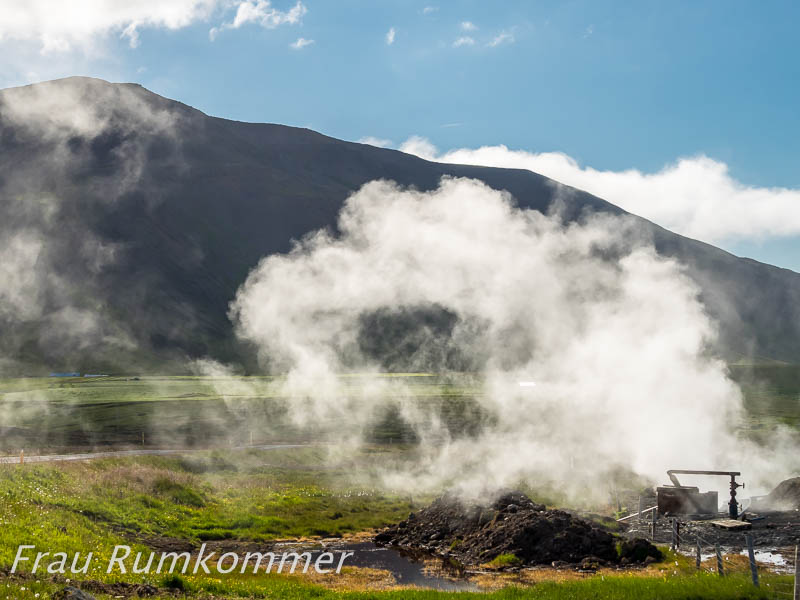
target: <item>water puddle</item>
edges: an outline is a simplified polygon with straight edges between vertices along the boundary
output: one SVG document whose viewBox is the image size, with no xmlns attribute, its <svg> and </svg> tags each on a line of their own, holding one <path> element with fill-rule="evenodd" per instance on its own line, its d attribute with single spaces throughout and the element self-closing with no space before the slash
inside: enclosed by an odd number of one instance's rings
<svg viewBox="0 0 800 600">
<path fill-rule="evenodd" d="M 791 567 L 791 566 L 786 557 L 778 551 L 762 550 L 755 550 L 754 555 L 756 562 L 759 563 L 765 564 L 772 568 L 778 572 L 789 572 Z M 747 556 L 748 554 L 747 550 L 743 550 L 740 554 Z"/>
<path fill-rule="evenodd" d="M 440 558 L 428 556 L 413 556 L 395 549 L 379 546 L 371 542 L 346 543 L 325 541 L 322 545 L 303 548 L 303 550 L 310 552 L 314 561 L 322 552 L 339 552 L 346 551 L 355 553 L 346 559 L 345 566 L 385 570 L 393 575 L 398 585 L 408 585 L 444 591 L 481 591 L 477 585 L 465 579 L 463 573 L 459 569 Z"/>
<path fill-rule="evenodd" d="M 764 565 L 773 571 L 779 573 L 786 573 L 793 572 L 793 566 L 782 552 L 778 550 L 761 550 L 755 549 L 754 556 L 757 564 Z M 716 557 L 716 553 L 701 552 L 701 562 L 714 561 Z M 695 557 L 695 552 L 687 550 L 683 550 L 680 552 L 686 556 Z M 748 556 L 748 551 L 745 548 L 737 553 L 743 556 Z M 727 554 L 731 550 L 723 548 L 723 554 Z"/>
</svg>

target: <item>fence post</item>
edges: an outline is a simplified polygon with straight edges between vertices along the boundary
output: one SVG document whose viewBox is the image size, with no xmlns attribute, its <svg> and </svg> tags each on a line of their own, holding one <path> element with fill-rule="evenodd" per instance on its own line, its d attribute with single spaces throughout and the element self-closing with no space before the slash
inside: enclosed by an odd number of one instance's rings
<svg viewBox="0 0 800 600">
<path fill-rule="evenodd" d="M 677 547 L 677 538 L 676 523 L 676 519 L 672 518 L 671 521 L 671 550 L 675 551 Z"/>
<path fill-rule="evenodd" d="M 800 563 L 798 560 L 798 546 L 796 546 L 795 551 L 795 567 L 794 590 L 793 595 L 795 600 L 800 600 L 800 584 L 797 579 L 800 579 Z"/>
<path fill-rule="evenodd" d="M 751 534 L 745 535 L 747 546 L 752 578 L 753 583 L 755 587 L 759 587 L 759 579 L 757 565 L 755 560 L 754 549 L 754 545 L 753 538 Z"/>
<path fill-rule="evenodd" d="M 701 546 L 699 537 L 697 538 L 696 539 L 696 568 L 699 570 L 701 567 Z"/>
<path fill-rule="evenodd" d="M 715 545 L 715 551 L 717 563 L 718 576 L 724 576 L 724 571 L 722 555 L 720 546 L 717 542 Z"/>
</svg>

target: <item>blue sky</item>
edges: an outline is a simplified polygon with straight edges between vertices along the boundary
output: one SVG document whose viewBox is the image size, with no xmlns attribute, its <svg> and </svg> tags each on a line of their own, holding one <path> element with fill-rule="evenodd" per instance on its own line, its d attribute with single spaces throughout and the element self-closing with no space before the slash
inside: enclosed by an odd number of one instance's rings
<svg viewBox="0 0 800 600">
<path fill-rule="evenodd" d="M 92 75 L 115 81 L 133 81 L 219 117 L 305 126 L 345 140 L 373 139 L 432 158 L 532 168 L 589 190 L 665 226 L 735 252 L 800 271 L 800 53 L 795 34 L 800 4 L 792 2 L 602 2 L 372 1 L 146 0 L 136 3 L 110 0 L 99 10 L 86 0 L 65 3 L 42 0 L 6 0 L 0 7 L 0 83 L 3 87 L 74 74 Z M 427 145 L 407 143 L 412 136 L 424 137 Z"/>
</svg>

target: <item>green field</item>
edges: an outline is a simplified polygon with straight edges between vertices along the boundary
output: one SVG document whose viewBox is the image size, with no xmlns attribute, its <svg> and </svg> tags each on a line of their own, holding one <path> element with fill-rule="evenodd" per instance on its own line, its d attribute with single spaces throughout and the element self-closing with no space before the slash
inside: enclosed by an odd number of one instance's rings
<svg viewBox="0 0 800 600">
<path fill-rule="evenodd" d="M 324 440 L 327 433 L 337 429 L 336 421 L 329 421 L 318 427 L 301 431 L 287 419 L 287 403 L 293 400 L 279 395 L 280 381 L 269 377 L 215 378 L 205 377 L 110 377 L 100 379 L 54 378 L 0 379 L 0 452 L 13 453 L 20 449 L 40 453 L 104 446 L 213 447 L 282 441 Z M 481 419 L 475 400 L 478 389 L 471 377 L 459 376 L 457 380 L 427 375 L 386 376 L 404 397 L 411 397 L 435 410 L 454 431 L 476 427 Z M 413 440 L 413 432 L 396 419 L 388 408 L 384 413 L 376 416 L 371 436 L 375 442 L 400 442 Z M 342 379 L 344 390 L 360 387 L 363 377 L 345 375 Z"/>
<path fill-rule="evenodd" d="M 788 365 L 766 365 L 762 366 L 731 366 L 731 374 L 734 380 L 738 382 L 744 394 L 745 406 L 754 428 L 766 428 L 777 422 L 800 430 L 800 368 Z"/>
<path fill-rule="evenodd" d="M 405 491 L 381 488 L 379 473 L 386 464 L 415 460 L 414 434 L 390 409 L 376 416 L 366 445 L 343 452 L 324 443 L 337 422 L 301 431 L 286 418 L 288 401 L 279 394 L 280 380 L 267 377 L 228 378 L 176 377 L 114 377 L 98 379 L 62 379 L 40 378 L 0 380 L 0 451 L 15 457 L 23 447 L 27 455 L 97 449 L 190 447 L 196 451 L 179 456 L 145 456 L 94 460 L 89 462 L 0 465 L 0 577 L 11 564 L 18 544 L 30 544 L 71 553 L 90 549 L 106 557 L 115 544 L 129 544 L 140 550 L 172 548 L 204 542 L 236 547 L 288 539 L 349 536 L 401 520 L 433 497 L 410 497 Z M 671 556 L 666 562 L 641 572 L 610 572 L 576 579 L 530 582 L 506 580 L 503 589 L 483 595 L 492 598 L 768 598 L 775 586 L 787 585 L 786 579 L 764 573 L 761 591 L 754 588 L 743 571 L 724 578 L 698 573 L 680 557 Z M 119 590 L 105 587 L 123 582 L 155 585 L 160 591 L 156 598 L 174 598 L 176 593 L 195 598 L 433 598 L 443 594 L 435 591 L 391 591 L 391 585 L 372 586 L 367 572 L 349 571 L 344 591 L 333 582 L 286 575 L 193 576 L 125 575 L 92 572 L 84 577 L 98 598 L 113 598 Z M 743 429 L 759 436 L 778 423 L 799 426 L 800 370 L 791 367 L 733 368 L 732 373 L 744 390 L 748 418 Z M 471 377 L 396 376 L 402 394 L 436 412 L 453 432 L 470 432 L 486 417 L 478 407 L 479 387 Z M 65 583 L 48 577 L 22 575 L 0 579 L 0 597 L 19 598 L 48 598 Z M 246 447 L 252 444 L 312 442 L 312 446 L 268 451 Z M 541 501 L 557 502 L 547 490 L 527 490 Z M 354 391 L 362 384 L 359 375 L 342 378 Z M 448 593 L 447 598 L 471 594 Z"/>
<path fill-rule="evenodd" d="M 328 432 L 337 430 L 337 422 L 328 422 L 316 428 L 300 430 L 287 419 L 287 403 L 293 399 L 280 396 L 280 379 L 267 377 L 214 378 L 206 377 L 150 377 L 68 378 L 36 378 L 0 379 L 0 453 L 13 454 L 25 447 L 26 452 L 43 453 L 102 447 L 218 447 L 278 441 L 324 441 Z M 761 366 L 731 366 L 731 377 L 741 385 L 748 417 L 742 425 L 743 431 L 755 436 L 764 435 L 776 424 L 786 424 L 800 430 L 800 367 L 765 365 Z M 480 385 L 473 376 L 455 375 L 446 377 L 423 374 L 386 376 L 402 396 L 411 397 L 439 416 L 454 434 L 475 431 L 486 416 L 479 407 Z M 370 435 L 373 442 L 414 442 L 414 434 L 389 408 L 375 418 Z M 362 385 L 363 376 L 342 376 L 345 393 Z"/>
</svg>

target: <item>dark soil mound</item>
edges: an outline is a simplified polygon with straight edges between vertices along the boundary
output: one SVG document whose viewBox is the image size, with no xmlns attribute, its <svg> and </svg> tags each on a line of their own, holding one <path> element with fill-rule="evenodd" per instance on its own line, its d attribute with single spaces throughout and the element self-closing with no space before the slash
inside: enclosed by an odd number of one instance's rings
<svg viewBox="0 0 800 600">
<path fill-rule="evenodd" d="M 650 542 L 642 538 L 637 538 L 629 540 L 624 540 L 619 547 L 619 557 L 622 564 L 643 563 L 647 564 L 659 561 L 663 559 L 663 553 Z"/>
<path fill-rule="evenodd" d="M 493 562 L 516 566 L 550 564 L 605 564 L 618 562 L 617 540 L 615 536 L 585 520 L 560 510 L 547 510 L 545 506 L 534 503 L 521 492 L 504 493 L 490 506 L 466 505 L 453 496 L 443 496 L 418 513 L 412 513 L 408 519 L 388 528 L 375 537 L 376 543 L 395 546 L 414 551 L 423 551 L 453 557 L 467 566 Z M 637 545 L 637 552 L 631 552 L 627 562 L 644 561 L 649 554 L 660 554 L 656 548 L 644 550 Z"/>
<path fill-rule="evenodd" d="M 95 600 L 95 597 L 76 588 L 71 586 L 67 586 L 55 594 L 54 598 L 57 600 Z"/>
<path fill-rule="evenodd" d="M 759 504 L 774 510 L 782 510 L 780 511 L 800 509 L 800 476 L 782 481 L 767 497 L 762 499 Z"/>
</svg>

